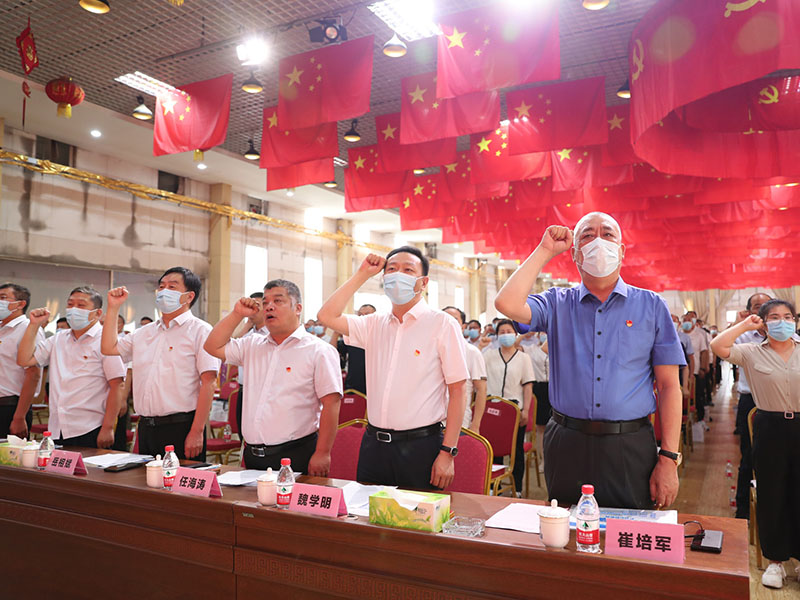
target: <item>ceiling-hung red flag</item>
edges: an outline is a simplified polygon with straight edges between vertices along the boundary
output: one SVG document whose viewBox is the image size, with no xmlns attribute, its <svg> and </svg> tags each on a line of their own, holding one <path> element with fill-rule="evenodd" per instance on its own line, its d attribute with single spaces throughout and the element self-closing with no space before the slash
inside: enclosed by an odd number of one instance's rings
<svg viewBox="0 0 800 600">
<path fill-rule="evenodd" d="M 335 179 L 335 172 L 332 157 L 279 167 L 272 167 L 267 169 L 267 191 L 299 187 L 304 185 L 329 182 Z"/>
<path fill-rule="evenodd" d="M 631 197 L 621 193 L 617 186 L 603 186 L 601 187 L 587 187 L 582 190 L 584 204 L 587 208 L 587 212 L 597 211 L 609 213 L 636 211 L 646 211 L 648 207 L 648 199 Z"/>
<path fill-rule="evenodd" d="M 288 130 L 281 130 L 277 124 L 277 107 L 273 106 L 263 110 L 263 125 L 260 158 L 259 164 L 261 168 L 267 168 L 284 166 L 326 158 L 331 158 L 339 154 L 337 123 L 333 122 L 302 129 Z"/>
<path fill-rule="evenodd" d="M 474 183 L 481 183 L 533 179 L 546 177 L 551 174 L 550 155 L 546 152 L 510 155 L 508 148 L 508 124 L 503 124 L 494 130 L 470 136 L 470 180 Z"/>
<path fill-rule="evenodd" d="M 408 187 L 408 183 L 413 176 L 410 171 L 402 171 L 382 174 L 379 170 L 379 152 L 376 145 L 348 149 L 348 166 L 345 170 L 345 207 L 348 212 L 398 207 L 402 204 L 404 190 Z"/>
<path fill-rule="evenodd" d="M 750 179 L 738 179 L 706 178 L 702 181 L 702 190 L 694 193 L 694 204 L 718 204 L 750 200 L 766 199 L 770 197 L 772 188 L 768 185 L 754 185 L 754 181 Z"/>
<path fill-rule="evenodd" d="M 632 164 L 641 161 L 635 154 L 631 143 L 630 112 L 628 105 L 619 105 L 606 108 L 606 122 L 608 129 L 608 142 L 601 146 L 601 154 L 602 164 L 609 166 Z"/>
<path fill-rule="evenodd" d="M 522 90 L 506 92 L 506 100 L 510 122 L 509 129 L 509 148 L 511 155 L 606 143 L 608 139 L 608 126 L 606 122 L 605 77 L 595 77 L 587 79 L 564 82 Z"/>
<path fill-rule="evenodd" d="M 453 98 L 436 98 L 436 72 L 429 72 L 401 79 L 401 121 L 400 144 L 409 144 L 485 131 L 489 129 L 500 120 L 500 93 L 496 91 L 470 93 Z"/>
<path fill-rule="evenodd" d="M 518 3 L 513 7 L 499 3 L 442 17 L 439 22 L 442 33 L 438 37 L 437 98 L 450 98 L 478 91 L 491 90 L 540 81 L 557 80 L 560 76 L 560 54 L 558 20 L 558 2 Z"/>
<path fill-rule="evenodd" d="M 369 36 L 291 56 L 280 60 L 279 68 L 278 126 L 282 129 L 299 129 L 319 124 L 357 117 L 368 112 L 372 79 L 374 36 Z"/>
<path fill-rule="evenodd" d="M 439 173 L 426 176 L 417 177 L 409 181 L 409 186 L 404 191 L 404 197 L 400 209 L 401 230 L 436 228 L 441 227 L 446 224 L 450 216 L 457 210 L 458 201 L 454 201 L 448 197 L 446 186 L 442 185 L 443 175 Z"/>
<path fill-rule="evenodd" d="M 375 116 L 375 124 L 378 149 L 380 153 L 379 165 L 382 172 L 391 172 L 439 165 L 449 163 L 457 159 L 457 138 L 440 139 L 416 144 L 400 144 L 400 138 L 402 130 L 400 113 Z"/>
<path fill-rule="evenodd" d="M 459 200 L 473 200 L 479 198 L 504 195 L 508 193 L 509 181 L 492 182 L 473 184 L 470 178 L 471 168 L 471 160 L 468 152 L 460 152 L 455 161 L 441 166 L 440 170 L 444 175 L 444 183 L 447 187 L 449 196 Z"/>
<path fill-rule="evenodd" d="M 702 190 L 705 180 L 701 178 L 682 175 L 673 175 L 659 171 L 654 167 L 645 163 L 633 164 L 633 181 L 619 186 L 618 191 L 626 196 L 639 197 L 646 197 L 657 196 L 666 194 L 670 195 L 697 192 Z"/>
<path fill-rule="evenodd" d="M 554 191 L 576 190 L 587 187 L 616 186 L 633 181 L 633 170 L 631 165 L 606 166 L 601 165 L 600 151 L 598 147 L 585 147 L 567 148 L 550 153 L 552 162 L 552 187 Z"/>
<path fill-rule="evenodd" d="M 157 98 L 155 112 L 153 147 L 154 156 L 198 150 L 207 150 L 224 142 L 226 137 L 229 119 L 233 73 L 219 77 L 182 86 Z"/>
</svg>

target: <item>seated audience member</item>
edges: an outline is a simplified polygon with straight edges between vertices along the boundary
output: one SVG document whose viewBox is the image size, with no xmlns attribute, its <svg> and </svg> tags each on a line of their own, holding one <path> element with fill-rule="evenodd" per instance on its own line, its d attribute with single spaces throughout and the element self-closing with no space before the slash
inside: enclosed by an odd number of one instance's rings
<svg viewBox="0 0 800 600">
<path fill-rule="evenodd" d="M 429 262 L 417 247 L 405 246 L 392 250 L 385 259 L 370 253 L 354 275 L 333 294 L 320 309 L 318 318 L 326 326 L 344 335 L 344 343 L 363 348 L 365 352 L 367 383 L 368 426 L 362 440 L 357 471 L 358 481 L 417 489 L 446 488 L 454 478 L 454 462 L 465 408 L 465 383 L 468 373 L 460 328 L 452 318 L 441 311 L 430 308 L 421 296 L 428 283 Z M 373 276 L 383 271 L 384 291 L 392 303 L 392 313 L 375 313 L 361 317 L 342 314 L 354 294 Z M 447 424 L 442 436 L 442 421 L 446 418 Z"/>
<path fill-rule="evenodd" d="M 711 342 L 711 349 L 718 356 L 742 367 L 753 395 L 757 410 L 753 422 L 753 443 L 752 454 L 758 488 L 757 521 L 761 547 L 764 555 L 770 562 L 762 577 L 762 584 L 767 587 L 782 588 L 786 574 L 783 563 L 791 558 L 800 559 L 800 515 L 796 507 L 800 492 L 800 352 L 797 348 L 798 342 L 792 337 L 796 329 L 797 315 L 793 304 L 780 300 L 769 300 L 762 305 L 758 315 L 752 315 L 721 333 Z M 747 332 L 762 330 L 766 331 L 766 340 L 735 344 L 736 340 Z"/>
<path fill-rule="evenodd" d="M 330 455 L 337 429 L 339 408 L 342 395 L 342 379 L 337 352 L 331 345 L 306 332 L 299 322 L 302 307 L 300 291 L 295 283 L 279 279 L 266 283 L 263 299 L 241 298 L 232 311 L 213 328 L 203 347 L 208 353 L 229 363 L 243 367 L 245 378 L 243 406 L 243 438 L 246 444 L 244 459 L 247 469 L 279 469 L 281 458 L 291 458 L 293 471 L 326 477 L 330 468 Z M 269 334 L 230 339 L 231 334 L 243 318 L 254 318 L 262 309 Z"/>
<path fill-rule="evenodd" d="M 366 383 L 365 360 L 364 349 L 346 344 L 338 332 L 333 332 L 331 343 L 337 346 L 341 359 L 341 363 L 346 370 L 344 385 L 345 390 L 351 389 L 356 390 L 366 395 Z M 364 304 L 356 311 L 357 316 L 364 316 L 376 312 L 375 306 L 369 304 Z"/>
<path fill-rule="evenodd" d="M 515 462 L 513 474 L 517 496 L 521 496 L 525 462 L 524 455 L 524 440 L 532 399 L 532 387 L 535 378 L 531 361 L 527 355 L 516 347 L 517 333 L 514 323 L 507 319 L 500 319 L 496 324 L 497 337 L 500 345 L 498 349 L 484 351 L 484 358 L 486 362 L 487 382 L 487 392 L 489 396 L 497 396 L 516 403 L 520 408 L 521 413 L 515 451 Z M 501 462 L 502 458 L 495 461 Z"/>
<path fill-rule="evenodd" d="M 22 367 L 17 364 L 17 352 L 19 344 L 29 324 L 26 314 L 30 303 L 30 293 L 28 289 L 18 284 L 7 282 L 0 285 L 0 438 L 6 438 L 9 433 L 27 439 L 32 423 L 32 412 L 31 407 L 39 385 L 41 376 L 41 369 L 36 366 Z M 36 336 L 37 343 L 46 339 L 40 329 Z"/>
<path fill-rule="evenodd" d="M 466 405 L 462 427 L 478 433 L 481 420 L 485 411 L 486 403 L 486 367 L 483 355 L 478 348 L 464 340 L 464 345 L 469 376 L 466 382 Z M 442 310 L 458 321 L 460 326 L 466 331 L 465 315 L 463 311 L 450 305 Z M 474 398 L 474 411 L 472 408 Z"/>
<path fill-rule="evenodd" d="M 120 307 L 129 296 L 126 287 L 114 288 L 108 292 L 108 317 L 104 323 L 102 350 L 105 355 L 119 355 L 125 362 L 131 362 L 136 382 L 133 388 L 135 412 L 140 415 L 138 429 L 139 451 L 145 454 L 163 454 L 165 445 L 173 445 L 179 458 L 205 461 L 206 441 L 205 426 L 212 402 L 219 361 L 203 350 L 203 344 L 212 326 L 190 313 L 200 293 L 201 281 L 192 271 L 183 267 L 172 267 L 161 276 L 154 302 L 163 315 L 157 322 L 141 327 L 131 334 L 118 339 L 114 325 Z"/>
<path fill-rule="evenodd" d="M 53 434 L 55 443 L 67 446 L 110 448 L 114 442 L 114 432 L 120 403 L 121 387 L 125 374 L 124 362 L 117 356 L 104 356 L 101 352 L 101 326 L 98 322 L 102 314 L 102 296 L 90 287 L 77 287 L 71 291 L 67 301 L 66 317 L 71 330 L 58 332 L 55 336 L 37 343 L 36 339 L 42 323 L 49 322 L 50 314 L 46 308 L 32 309 L 28 327 L 19 345 L 17 361 L 20 366 L 47 366 L 50 385 L 48 430 Z"/>
</svg>

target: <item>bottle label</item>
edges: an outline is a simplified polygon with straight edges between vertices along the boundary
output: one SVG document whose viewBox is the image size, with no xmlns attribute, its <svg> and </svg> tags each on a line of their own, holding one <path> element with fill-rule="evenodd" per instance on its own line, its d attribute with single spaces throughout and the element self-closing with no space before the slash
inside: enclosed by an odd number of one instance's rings
<svg viewBox="0 0 800 600">
<path fill-rule="evenodd" d="M 48 464 L 50 460 L 50 454 L 44 455 L 39 454 L 41 455 L 38 455 L 38 462 L 37 460 L 38 467 L 43 468 L 47 467 Z"/>
<path fill-rule="evenodd" d="M 290 504 L 292 491 L 292 485 L 279 485 L 277 489 L 277 504 L 280 506 L 287 506 Z"/>
<path fill-rule="evenodd" d="M 576 539 L 578 544 L 589 545 L 599 544 L 599 520 L 594 520 L 590 521 L 579 521 L 576 531 Z"/>
<path fill-rule="evenodd" d="M 163 483 L 165 488 L 171 488 L 173 485 L 177 469 L 164 469 L 163 474 Z"/>
</svg>

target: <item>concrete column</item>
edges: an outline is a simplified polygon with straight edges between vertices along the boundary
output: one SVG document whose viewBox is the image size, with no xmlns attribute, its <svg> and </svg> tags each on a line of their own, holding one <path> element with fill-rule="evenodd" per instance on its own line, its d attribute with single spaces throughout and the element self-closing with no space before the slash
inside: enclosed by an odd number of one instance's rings
<svg viewBox="0 0 800 600">
<path fill-rule="evenodd" d="M 717 325 L 716 289 L 710 289 L 706 291 L 708 295 L 709 313 L 706 322 L 707 325 Z"/>
<path fill-rule="evenodd" d="M 344 284 L 353 274 L 353 265 L 354 249 L 351 244 L 344 244 L 341 242 L 337 242 L 337 288 Z M 337 231 L 352 237 L 352 222 L 345 219 L 337 219 Z M 345 313 L 352 314 L 354 313 L 353 301 L 351 297 L 345 309 Z"/>
<path fill-rule="evenodd" d="M 231 257 L 231 222 L 228 217 L 220 215 L 211 215 L 209 238 L 209 275 L 207 280 L 208 300 L 207 320 L 213 325 L 221 319 L 224 311 L 230 310 L 230 279 Z M 210 186 L 210 201 L 218 204 L 231 206 L 231 185 L 219 183 Z"/>
<path fill-rule="evenodd" d="M 795 308 L 796 310 L 800 308 L 800 285 L 795 285 L 794 287 L 793 285 L 794 295 L 794 300 Z"/>
<path fill-rule="evenodd" d="M 468 319 L 477 319 L 480 314 L 483 310 L 481 304 L 481 281 L 482 271 L 478 259 L 470 258 L 468 264 L 469 268 L 474 270 L 470 274 L 469 278 L 468 315 Z"/>
</svg>

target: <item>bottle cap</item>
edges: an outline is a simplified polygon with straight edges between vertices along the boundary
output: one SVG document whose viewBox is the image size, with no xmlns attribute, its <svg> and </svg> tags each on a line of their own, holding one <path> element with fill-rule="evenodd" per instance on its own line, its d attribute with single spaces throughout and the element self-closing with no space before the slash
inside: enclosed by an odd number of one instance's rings
<svg viewBox="0 0 800 600">
<path fill-rule="evenodd" d="M 51 437 L 51 435 L 52 435 L 50 431 L 46 431 L 43 433 L 43 437 Z"/>
<path fill-rule="evenodd" d="M 581 490 L 583 495 L 590 495 L 594 494 L 594 486 L 591 484 L 583 484 Z"/>
<path fill-rule="evenodd" d="M 281 465 L 284 466 L 290 466 L 291 464 L 291 459 L 289 458 L 282 458 L 281 461 Z"/>
<path fill-rule="evenodd" d="M 174 450 L 174 445 L 168 445 L 165 447 L 165 451 L 168 452 L 173 452 Z"/>
</svg>

